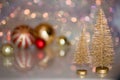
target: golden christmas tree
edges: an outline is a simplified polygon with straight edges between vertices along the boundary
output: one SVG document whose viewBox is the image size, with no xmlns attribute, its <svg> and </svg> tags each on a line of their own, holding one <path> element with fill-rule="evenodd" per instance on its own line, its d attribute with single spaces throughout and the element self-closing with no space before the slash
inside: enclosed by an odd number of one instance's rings
<svg viewBox="0 0 120 80">
<path fill-rule="evenodd" d="M 78 45 L 74 55 L 74 63 L 78 65 L 83 66 L 84 64 L 88 64 L 89 59 L 88 56 L 88 46 L 86 34 L 86 26 L 84 26 L 82 31 Z M 87 73 L 87 70 L 83 69 L 79 69 L 78 71 L 77 69 L 77 74 L 80 75 L 81 78 L 85 77 Z"/>
<path fill-rule="evenodd" d="M 98 17 L 96 25 L 94 31 L 94 33 L 92 41 L 92 48 L 91 52 L 92 58 L 92 65 L 96 67 L 96 72 L 101 73 L 107 73 L 109 69 L 108 67 L 112 64 L 113 60 L 113 53 L 114 53 L 113 49 L 112 38 L 111 33 L 109 27 L 107 23 L 107 20 L 104 13 L 102 9 L 100 9 L 98 15 Z"/>
<path fill-rule="evenodd" d="M 88 44 L 86 38 L 86 31 L 85 27 L 84 27 L 80 37 L 80 40 L 77 47 L 76 51 L 74 55 L 74 63 L 79 65 L 83 65 L 88 63 Z"/>
</svg>

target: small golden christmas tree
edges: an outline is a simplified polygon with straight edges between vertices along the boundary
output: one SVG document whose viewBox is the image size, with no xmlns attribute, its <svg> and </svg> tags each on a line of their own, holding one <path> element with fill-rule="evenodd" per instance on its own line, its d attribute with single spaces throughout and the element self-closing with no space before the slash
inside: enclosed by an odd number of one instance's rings
<svg viewBox="0 0 120 80">
<path fill-rule="evenodd" d="M 88 56 L 88 46 L 86 34 L 86 26 L 84 26 L 82 31 L 78 45 L 74 55 L 74 63 L 81 66 L 82 68 L 84 64 L 88 64 L 89 59 Z M 87 70 L 85 69 L 78 69 L 77 72 L 78 76 L 79 74 L 81 78 L 84 78 L 87 74 Z M 84 25 L 85 25 L 85 24 L 84 23 Z"/>
<path fill-rule="evenodd" d="M 94 33 L 92 41 L 92 48 L 91 52 L 92 58 L 92 65 L 96 67 L 97 67 L 96 70 L 96 72 L 101 73 L 102 68 L 103 70 L 103 71 L 107 72 L 109 72 L 104 70 L 109 70 L 107 68 L 112 64 L 113 60 L 113 53 L 114 53 L 113 49 L 112 38 L 111 33 L 109 27 L 107 23 L 107 19 L 105 17 L 104 13 L 102 9 L 100 9 L 98 15 L 98 17 L 96 25 L 94 29 Z"/>
<path fill-rule="evenodd" d="M 78 44 L 76 51 L 74 55 L 74 63 L 79 65 L 83 65 L 88 63 L 88 44 L 86 38 L 86 28 L 84 27 L 81 34 L 79 43 Z"/>
</svg>

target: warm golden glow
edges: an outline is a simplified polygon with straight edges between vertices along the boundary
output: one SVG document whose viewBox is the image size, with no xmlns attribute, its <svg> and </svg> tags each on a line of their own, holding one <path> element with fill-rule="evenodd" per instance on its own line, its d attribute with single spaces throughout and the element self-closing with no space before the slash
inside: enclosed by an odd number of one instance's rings
<svg viewBox="0 0 120 80">
<path fill-rule="evenodd" d="M 29 15 L 30 13 L 30 9 L 25 9 L 24 12 L 25 15 Z"/>
</svg>

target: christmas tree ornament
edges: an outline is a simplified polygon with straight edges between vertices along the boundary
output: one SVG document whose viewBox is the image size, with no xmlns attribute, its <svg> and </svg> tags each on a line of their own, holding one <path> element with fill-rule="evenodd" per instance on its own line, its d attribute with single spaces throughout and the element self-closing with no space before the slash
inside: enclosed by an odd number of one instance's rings
<svg viewBox="0 0 120 80">
<path fill-rule="evenodd" d="M 37 26 L 35 28 L 33 33 L 36 38 L 43 38 L 41 39 L 45 40 L 46 44 L 48 44 L 52 43 L 55 37 L 55 32 L 52 25 L 51 25 L 47 23 L 42 23 Z"/>
<path fill-rule="evenodd" d="M 42 39 L 38 38 L 40 39 L 36 39 L 35 44 L 37 48 L 42 49 L 46 46 L 46 42 Z"/>
<path fill-rule="evenodd" d="M 9 67 L 13 66 L 14 60 L 14 58 L 12 57 L 4 57 L 3 60 L 3 66 L 8 67 Z"/>
<path fill-rule="evenodd" d="M 111 65 L 113 62 L 113 56 L 114 52 L 113 48 L 112 39 L 111 33 L 107 23 L 107 19 L 105 17 L 104 13 L 102 9 L 100 9 L 98 15 L 97 23 L 95 28 L 94 31 L 95 31 L 93 36 L 91 53 L 92 57 L 92 65 L 97 67 L 96 70 L 97 73 L 108 73 L 108 69 L 107 67 Z"/>
<path fill-rule="evenodd" d="M 24 72 L 24 71 L 28 71 L 32 69 L 34 66 L 34 58 L 33 54 L 30 53 L 30 51 L 21 50 L 20 52 L 19 49 L 17 54 L 15 54 L 15 65 L 16 69 L 17 69 Z"/>
<path fill-rule="evenodd" d="M 66 46 L 70 45 L 70 43 L 66 37 L 64 36 L 60 36 L 57 41 L 60 47 L 61 46 Z"/>
<path fill-rule="evenodd" d="M 18 47 L 21 48 L 27 48 L 33 44 L 35 40 L 32 34 L 31 35 L 32 30 L 29 26 L 25 25 L 20 25 L 16 27 L 13 31 L 11 36 L 12 38 L 13 43 Z"/>
<path fill-rule="evenodd" d="M 1 52 L 2 50 L 2 55 L 6 56 L 10 56 L 13 55 L 14 49 L 12 45 L 8 43 L 4 43 L 6 44 L 3 44 L 1 50 L 2 48 Z"/>
<path fill-rule="evenodd" d="M 81 78 L 85 78 L 87 74 L 87 70 L 82 69 L 84 70 L 80 69 L 82 70 L 77 70 L 77 75 L 81 76 L 79 77 Z"/>
</svg>

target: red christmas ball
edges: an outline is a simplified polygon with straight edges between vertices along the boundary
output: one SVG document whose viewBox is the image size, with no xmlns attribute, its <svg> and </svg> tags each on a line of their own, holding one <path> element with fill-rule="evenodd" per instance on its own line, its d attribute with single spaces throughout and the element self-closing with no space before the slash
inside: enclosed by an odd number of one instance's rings
<svg viewBox="0 0 120 80">
<path fill-rule="evenodd" d="M 42 49 L 44 48 L 46 44 L 44 40 L 42 39 L 37 39 L 35 43 L 37 48 Z"/>
</svg>

